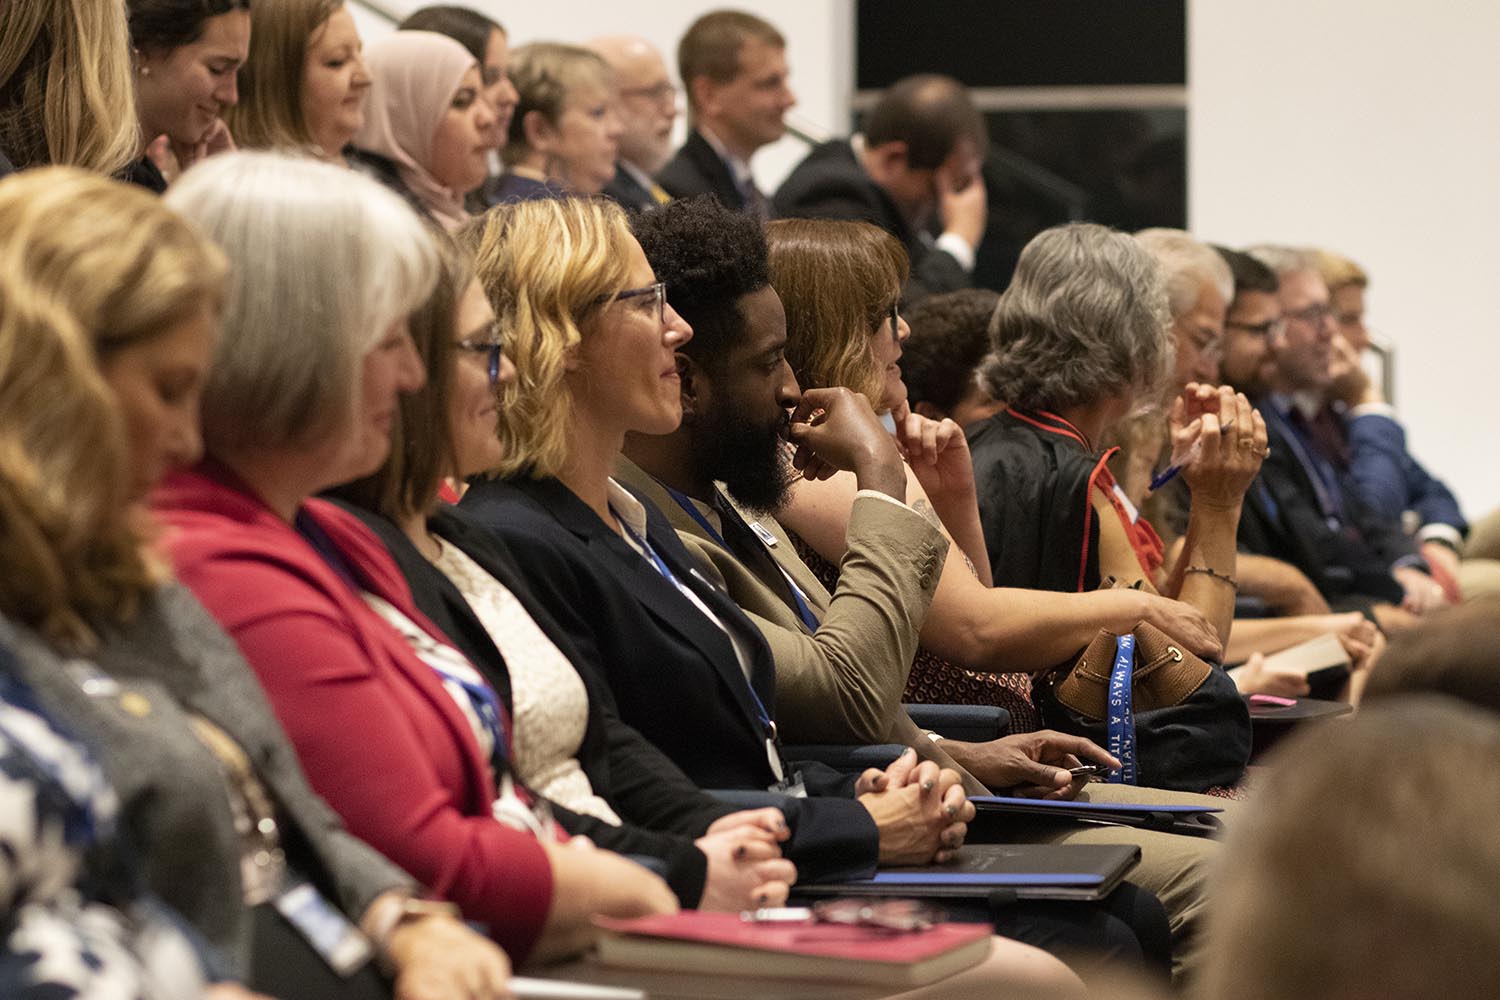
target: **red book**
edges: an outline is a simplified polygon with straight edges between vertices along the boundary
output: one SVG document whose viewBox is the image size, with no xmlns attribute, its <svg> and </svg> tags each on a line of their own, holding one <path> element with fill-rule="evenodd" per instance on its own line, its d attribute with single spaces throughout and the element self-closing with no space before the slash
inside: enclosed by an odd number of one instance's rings
<svg viewBox="0 0 1500 1000">
<path fill-rule="evenodd" d="M 910 988 L 928 984 L 980 963 L 989 955 L 992 929 L 988 924 L 940 923 L 921 931 L 892 931 L 884 928 L 825 923 L 760 923 L 743 920 L 735 913 L 684 911 L 674 914 L 621 920 L 599 917 L 594 920 L 601 929 L 597 959 L 605 965 L 662 971 L 820 980 Z"/>
</svg>

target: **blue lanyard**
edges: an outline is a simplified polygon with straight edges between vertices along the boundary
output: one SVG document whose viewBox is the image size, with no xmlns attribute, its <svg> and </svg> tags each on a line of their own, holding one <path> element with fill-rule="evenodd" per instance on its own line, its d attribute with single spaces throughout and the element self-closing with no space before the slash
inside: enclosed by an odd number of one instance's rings
<svg viewBox="0 0 1500 1000">
<path fill-rule="evenodd" d="M 1277 415 L 1284 425 L 1285 438 L 1308 476 L 1330 530 L 1338 530 L 1342 520 L 1342 507 L 1336 471 L 1324 460 L 1310 451 L 1301 432 L 1287 414 L 1283 415 L 1278 410 Z M 1269 409 L 1276 410 L 1274 405 Z"/>
<path fill-rule="evenodd" d="M 1136 784 L 1136 753 L 1132 698 L 1134 650 L 1135 636 L 1128 633 L 1117 637 L 1117 652 L 1110 678 L 1107 705 L 1107 750 L 1123 764 L 1121 770 L 1112 773 L 1107 779 L 1109 783 Z"/>
<path fill-rule="evenodd" d="M 819 619 L 812 611 L 801 589 L 773 556 L 767 551 L 768 556 L 786 581 L 793 600 L 794 607 L 801 620 L 810 632 L 816 632 L 820 625 Z M 690 498 L 663 483 L 664 487 L 673 498 L 709 535 L 719 546 L 732 554 L 732 550 L 723 537 L 701 513 Z M 738 517 L 738 513 L 726 502 L 720 512 L 722 517 Z M 749 525 L 744 526 L 759 539 L 759 535 Z"/>
<path fill-rule="evenodd" d="M 662 560 L 646 539 L 637 534 L 620 514 L 611 506 L 611 511 L 617 521 L 633 542 L 645 553 L 660 575 L 680 589 L 683 585 Z M 753 686 L 746 677 L 745 685 L 755 706 L 762 727 L 768 738 L 775 740 L 776 727 Z M 727 626 L 720 626 L 725 630 L 727 639 Z"/>
</svg>

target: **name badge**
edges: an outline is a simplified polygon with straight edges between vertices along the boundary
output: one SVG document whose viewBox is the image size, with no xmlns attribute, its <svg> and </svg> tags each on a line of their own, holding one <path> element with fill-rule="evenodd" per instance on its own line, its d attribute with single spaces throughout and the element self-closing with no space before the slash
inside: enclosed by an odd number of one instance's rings
<svg viewBox="0 0 1500 1000">
<path fill-rule="evenodd" d="M 778 546 L 778 541 L 774 534 L 757 521 L 752 521 L 749 525 L 751 529 L 764 544 L 768 547 L 774 548 Z"/>
<path fill-rule="evenodd" d="M 275 907 L 339 977 L 348 977 L 371 961 L 374 953 L 369 941 L 360 930 L 309 883 L 300 881 L 291 884 L 274 898 Z"/>
<path fill-rule="evenodd" d="M 769 791 L 797 798 L 807 798 L 807 792 L 801 771 L 794 771 L 789 778 L 785 778 L 768 787 Z"/>
</svg>

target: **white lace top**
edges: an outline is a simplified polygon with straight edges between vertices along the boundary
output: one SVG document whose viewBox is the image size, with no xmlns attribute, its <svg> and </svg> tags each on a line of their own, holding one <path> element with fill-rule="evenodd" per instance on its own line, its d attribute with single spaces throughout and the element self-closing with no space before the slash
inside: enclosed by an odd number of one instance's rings
<svg viewBox="0 0 1500 1000">
<path fill-rule="evenodd" d="M 585 735 L 588 713 L 587 691 L 572 665 L 547 637 L 509 590 L 458 548 L 440 541 L 441 555 L 435 564 L 462 592 L 505 659 L 511 681 L 513 710 L 513 765 L 523 781 L 538 794 L 573 811 L 620 826 L 621 819 L 593 789 L 576 756 Z"/>
</svg>

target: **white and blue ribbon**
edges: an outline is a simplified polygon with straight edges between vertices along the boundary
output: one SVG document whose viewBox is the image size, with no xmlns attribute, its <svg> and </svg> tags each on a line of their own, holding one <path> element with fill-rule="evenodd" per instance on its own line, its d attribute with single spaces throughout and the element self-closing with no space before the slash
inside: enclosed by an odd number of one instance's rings
<svg viewBox="0 0 1500 1000">
<path fill-rule="evenodd" d="M 1132 703 L 1132 689 L 1135 637 L 1131 634 L 1117 636 L 1115 661 L 1110 677 L 1107 708 L 1107 750 L 1122 763 L 1121 770 L 1110 773 L 1108 783 L 1137 784 L 1135 733 Z"/>
</svg>

